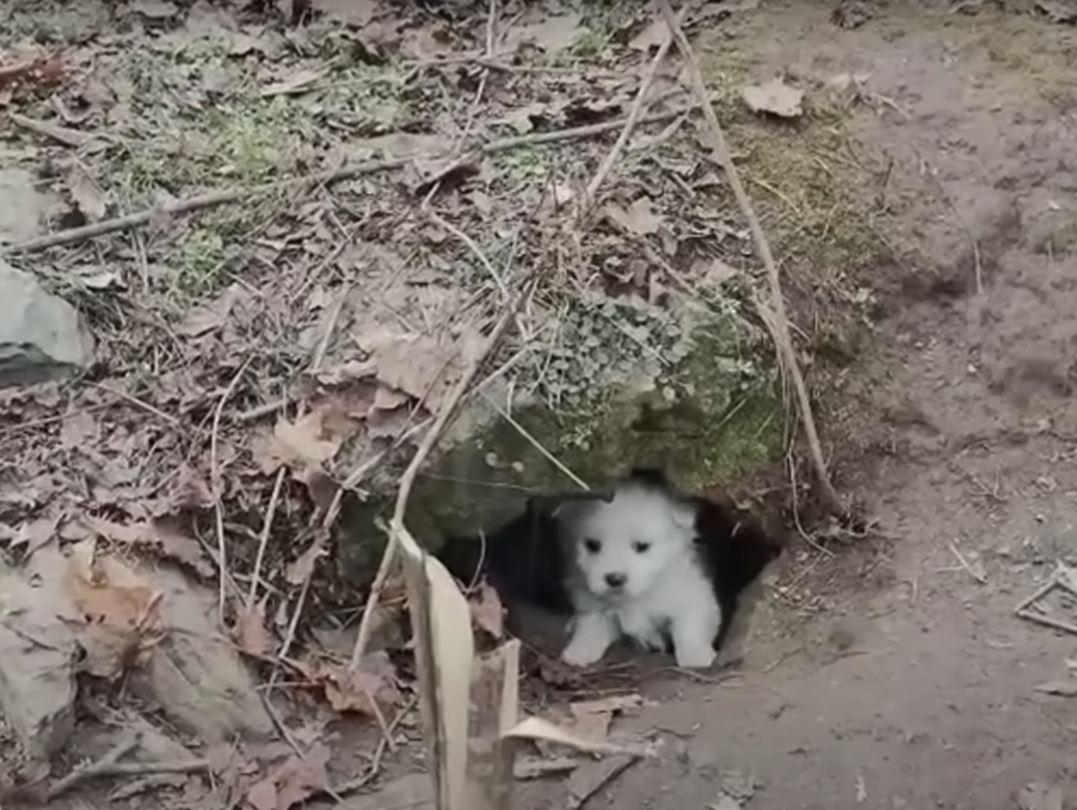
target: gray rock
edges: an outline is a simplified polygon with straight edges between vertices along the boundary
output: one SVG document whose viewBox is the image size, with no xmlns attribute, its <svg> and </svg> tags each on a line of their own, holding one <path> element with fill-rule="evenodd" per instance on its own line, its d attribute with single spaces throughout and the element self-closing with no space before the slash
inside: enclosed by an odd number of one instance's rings
<svg viewBox="0 0 1077 810">
<path fill-rule="evenodd" d="M 24 570 L 17 572 L 0 563 L 0 612 L 5 618 L 0 623 L 0 708 L 28 754 L 37 759 L 46 759 L 65 745 L 74 730 L 76 686 L 73 664 L 76 640 L 68 627 L 56 617 L 67 602 L 62 575 L 66 562 L 55 546 L 47 546 L 36 551 Z"/>
<path fill-rule="evenodd" d="M 59 378 L 87 367 L 93 359 L 93 343 L 76 310 L 65 301 L 46 292 L 33 277 L 0 260 L 0 387 L 22 384 L 31 384 Z"/>
<path fill-rule="evenodd" d="M 0 169 L 0 241 L 20 241 L 33 236 L 38 233 L 42 216 L 49 200 L 35 188 L 33 174 L 21 168 Z"/>
</svg>

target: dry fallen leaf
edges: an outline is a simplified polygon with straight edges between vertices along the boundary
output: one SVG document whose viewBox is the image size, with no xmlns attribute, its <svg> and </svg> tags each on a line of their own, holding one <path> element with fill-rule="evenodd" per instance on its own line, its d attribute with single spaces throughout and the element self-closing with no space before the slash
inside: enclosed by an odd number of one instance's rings
<svg viewBox="0 0 1077 810">
<path fill-rule="evenodd" d="M 513 777 L 520 780 L 527 780 L 539 778 L 553 774 L 558 774 L 573 770 L 579 765 L 580 760 L 574 757 L 564 756 L 560 757 L 546 758 L 530 755 L 523 755 L 515 758 L 513 765 Z"/>
<path fill-rule="evenodd" d="M 193 308 L 184 320 L 175 330 L 179 334 L 188 337 L 197 337 L 208 332 L 221 328 L 228 319 L 234 307 L 249 296 L 242 286 L 236 283 L 229 286 L 213 300 L 204 305 Z"/>
<path fill-rule="evenodd" d="M 107 212 L 107 205 L 105 193 L 83 165 L 77 163 L 72 166 L 67 178 L 67 183 L 72 199 L 83 216 L 88 222 L 97 222 L 104 218 Z"/>
<path fill-rule="evenodd" d="M 237 606 L 235 620 L 232 630 L 233 637 L 241 650 L 255 657 L 261 657 L 267 654 L 272 645 L 270 636 L 265 624 L 265 601 L 254 605 L 249 609 L 244 605 Z"/>
<path fill-rule="evenodd" d="M 167 500 L 167 511 L 172 512 L 190 509 L 197 510 L 213 507 L 214 499 L 207 480 L 203 475 L 189 465 L 185 463 L 180 465 L 176 478 L 175 483 L 171 486 Z"/>
<path fill-rule="evenodd" d="M 626 209 L 613 204 L 606 205 L 605 214 L 616 223 L 630 233 L 639 236 L 654 234 L 664 222 L 664 218 L 653 211 L 653 206 L 649 198 L 641 197 L 636 200 Z"/>
<path fill-rule="evenodd" d="M 74 605 L 82 614 L 86 622 L 79 634 L 79 641 L 86 654 L 82 662 L 82 669 L 92 675 L 111 679 L 117 677 L 134 664 L 153 637 L 159 620 L 160 595 L 150 584 L 118 560 L 96 556 L 94 540 L 87 540 L 74 545 L 69 559 L 64 583 Z"/>
<path fill-rule="evenodd" d="M 334 710 L 341 712 L 355 712 L 370 716 L 383 712 L 383 708 L 400 704 L 401 696 L 395 684 L 395 670 L 384 651 L 367 655 L 357 670 L 323 661 L 308 670 L 312 681 L 323 687 L 326 698 Z"/>
<path fill-rule="evenodd" d="M 80 520 L 86 527 L 105 539 L 131 546 L 147 547 L 163 557 L 187 566 L 205 578 L 211 577 L 214 571 L 213 567 L 204 557 L 201 547 L 196 539 L 185 532 L 176 520 L 164 516 L 138 523 L 122 524 L 92 516 L 85 516 Z"/>
<path fill-rule="evenodd" d="M 719 258 L 697 260 L 693 265 L 692 270 L 709 288 L 716 288 L 737 277 L 739 271 Z"/>
<path fill-rule="evenodd" d="M 605 740 L 614 714 L 627 708 L 637 708 L 643 703 L 639 694 L 632 694 L 588 701 L 573 702 L 569 707 L 574 719 L 573 732 L 582 738 L 595 742 L 600 742 Z"/>
<path fill-rule="evenodd" d="M 503 607 L 497 592 L 489 585 L 484 582 L 479 589 L 476 597 L 469 601 L 472 618 L 475 624 L 495 640 L 500 640 L 504 635 L 503 618 Z"/>
<path fill-rule="evenodd" d="M 772 114 L 784 118 L 794 118 L 803 115 L 802 102 L 804 94 L 801 90 L 788 86 L 778 77 L 769 82 L 758 85 L 752 85 L 742 88 L 742 97 L 752 111 Z"/>
<path fill-rule="evenodd" d="M 423 402 L 428 410 L 437 413 L 454 384 L 458 381 L 465 368 L 465 357 L 469 356 L 477 335 L 468 334 L 461 337 L 458 344 L 440 343 L 430 338 L 400 338 L 379 347 L 375 352 L 378 380 L 388 387 L 400 390 Z"/>
<path fill-rule="evenodd" d="M 319 465 L 331 459 L 339 451 L 344 438 L 327 433 L 324 428 L 324 412 L 312 411 L 293 423 L 283 419 L 279 420 L 271 436 L 258 437 L 252 451 L 262 471 L 268 474 L 274 472 L 283 465 Z"/>
<path fill-rule="evenodd" d="M 597 754 L 627 754 L 643 757 L 653 756 L 653 751 L 648 747 L 618 745 L 602 741 L 598 742 L 584 738 L 572 731 L 561 727 L 542 718 L 536 717 L 527 717 L 502 735 L 507 738 L 526 739 L 562 745 L 585 752 Z"/>
<path fill-rule="evenodd" d="M 94 416 L 89 411 L 78 411 L 65 415 L 61 426 L 60 435 L 61 445 L 65 448 L 70 450 L 91 447 L 95 444 L 97 438 L 98 426 Z"/>
<path fill-rule="evenodd" d="M 328 784 L 327 766 L 330 754 L 329 750 L 324 744 L 316 743 L 301 756 L 293 756 L 252 787 L 247 794 L 247 801 L 257 810 L 286 810 L 324 789 Z"/>
</svg>

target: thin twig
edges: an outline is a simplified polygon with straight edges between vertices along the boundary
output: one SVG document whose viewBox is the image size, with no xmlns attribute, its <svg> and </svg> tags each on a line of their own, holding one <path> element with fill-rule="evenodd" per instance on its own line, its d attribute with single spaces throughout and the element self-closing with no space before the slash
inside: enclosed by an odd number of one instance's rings
<svg viewBox="0 0 1077 810">
<path fill-rule="evenodd" d="M 181 423 L 178 419 L 162 411 L 150 404 L 130 394 L 103 384 L 95 382 L 88 382 L 89 385 L 107 392 L 136 406 L 168 422 L 174 426 L 179 427 Z"/>
<path fill-rule="evenodd" d="M 115 766 L 118 760 L 138 746 L 142 736 L 137 733 L 123 739 L 96 761 L 76 769 L 65 777 L 59 780 L 50 787 L 46 793 L 46 799 L 50 801 L 65 793 L 81 781 L 104 773 L 107 769 Z"/>
<path fill-rule="evenodd" d="M 524 284 L 514 301 L 507 306 L 479 351 L 470 362 L 465 372 L 450 391 L 433 424 L 426 433 L 401 478 L 387 543 L 361 618 L 349 667 L 352 671 L 358 668 L 368 643 L 372 621 L 384 583 L 392 567 L 397 543 L 402 530 L 407 501 L 420 467 L 433 448 L 461 399 L 467 391 L 483 363 L 500 339 L 509 321 L 513 319 L 521 303 L 525 300 L 531 284 L 536 283 L 537 277 L 528 284 Z"/>
<path fill-rule="evenodd" d="M 282 466 L 278 472 L 265 517 L 256 554 L 246 606 L 248 612 L 253 609 L 260 578 L 260 572 L 269 536 L 287 467 Z"/>
<path fill-rule="evenodd" d="M 227 575 L 226 545 L 221 502 L 222 493 L 221 488 L 218 449 L 219 430 L 221 418 L 225 405 L 236 387 L 242 375 L 250 363 L 249 357 L 235 373 L 221 397 L 214 411 L 211 433 L 210 460 L 210 478 L 214 496 L 215 524 L 218 546 L 219 580 L 219 621 L 224 625 L 225 605 L 225 586 Z"/>
<path fill-rule="evenodd" d="M 208 208 L 236 202 L 258 195 L 304 187 L 308 185 L 328 184 L 389 170 L 399 169 L 417 163 L 434 162 L 452 157 L 450 153 L 438 152 L 427 156 L 414 156 L 362 162 L 332 170 L 302 177 L 245 187 L 234 187 L 200 194 L 123 216 L 49 234 L 0 249 L 0 256 L 34 252 L 57 246 L 75 243 L 113 232 L 141 227 L 160 216 L 177 216 Z M 523 147 L 590 137 L 623 127 L 627 119 L 616 119 L 607 122 L 547 132 L 496 139 L 478 148 L 479 155 L 490 155 Z M 638 123 L 654 123 L 668 120 L 693 109 L 696 105 L 690 104 L 643 117 Z"/>
<path fill-rule="evenodd" d="M 657 74 L 658 68 L 668 52 L 673 42 L 672 34 L 667 33 L 642 80 L 632 107 L 622 130 L 615 143 L 604 159 L 587 187 L 584 203 L 580 208 L 581 217 L 593 204 L 598 190 L 623 150 L 641 114 L 646 106 L 646 97 Z M 685 6 L 680 12 L 677 18 L 678 22 L 683 21 L 689 6 Z"/>
<path fill-rule="evenodd" d="M 718 158 L 725 171 L 737 202 L 748 222 L 759 257 L 767 271 L 772 305 L 776 323 L 776 336 L 779 340 L 778 351 L 784 355 L 797 397 L 800 415 L 821 494 L 827 509 L 835 515 L 845 515 L 846 511 L 831 482 L 824 458 L 806 386 L 797 361 L 791 338 L 779 273 L 773 257 L 769 243 L 740 178 L 727 146 L 724 134 L 708 95 L 698 61 L 674 14 L 669 0 L 660 0 L 659 9 L 688 66 L 693 89 L 709 129 Z"/>
<path fill-rule="evenodd" d="M 103 139 L 97 133 L 88 133 L 52 124 L 27 117 L 14 112 L 8 112 L 8 118 L 14 124 L 25 129 L 52 139 L 69 147 L 80 148 L 95 140 L 103 144 Z"/>
<path fill-rule="evenodd" d="M 482 397 L 490 406 L 496 410 L 501 417 L 542 455 L 563 474 L 583 490 L 590 490 L 588 484 L 584 481 L 548 450 L 509 413 L 488 396 Z"/>
<path fill-rule="evenodd" d="M 137 775 L 159 773 L 191 773 L 210 770 L 210 762 L 205 759 L 192 759 L 188 760 L 177 760 L 146 762 L 118 763 L 101 768 L 95 771 L 94 776 L 108 776 Z"/>
<path fill-rule="evenodd" d="M 371 764 L 365 773 L 356 778 L 335 786 L 334 792 L 339 795 L 346 795 L 363 787 L 377 776 L 384 753 L 389 748 L 388 737 L 392 736 L 402 719 L 410 712 L 417 702 L 417 696 L 413 695 L 397 713 L 389 724 L 386 730 L 379 742 L 371 759 Z"/>
<path fill-rule="evenodd" d="M 462 230 L 447 220 L 431 207 L 424 206 L 425 214 L 436 224 L 460 240 L 479 261 L 490 276 L 500 291 L 503 301 L 508 301 L 510 297 L 505 282 L 491 262 L 475 241 Z"/>
<path fill-rule="evenodd" d="M 289 396 L 285 396 L 271 402 L 256 406 L 233 417 L 233 421 L 241 424 L 259 419 L 282 409 L 291 404 L 295 398 Z"/>
<path fill-rule="evenodd" d="M 987 584 L 987 578 L 982 574 L 978 573 L 972 569 L 969 563 L 953 541 L 949 541 L 949 548 L 955 556 L 963 569 L 976 581 L 980 584 Z"/>
</svg>

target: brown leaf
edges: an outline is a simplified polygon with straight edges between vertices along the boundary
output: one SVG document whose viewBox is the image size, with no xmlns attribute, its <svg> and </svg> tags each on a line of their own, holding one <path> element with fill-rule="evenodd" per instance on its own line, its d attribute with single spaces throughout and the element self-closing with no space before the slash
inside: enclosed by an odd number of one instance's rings
<svg viewBox="0 0 1077 810">
<path fill-rule="evenodd" d="M 57 514 L 50 517 L 43 517 L 23 523 L 10 539 L 10 548 L 15 549 L 25 546 L 22 552 L 23 559 L 29 558 L 34 552 L 51 542 L 57 535 L 57 530 L 61 517 Z"/>
<path fill-rule="evenodd" d="M 311 412 L 294 422 L 279 420 L 272 434 L 255 437 L 251 452 L 264 473 L 272 473 L 283 465 L 298 467 L 316 467 L 333 458 L 343 444 L 360 430 L 362 422 L 374 401 L 376 386 L 363 380 L 357 380 L 314 403 Z"/>
<path fill-rule="evenodd" d="M 300 585 L 311 576 L 315 564 L 323 552 L 323 544 L 316 539 L 298 558 L 289 565 L 286 571 L 286 578 L 292 585 Z"/>
<path fill-rule="evenodd" d="M 206 304 L 193 308 L 184 320 L 176 329 L 177 334 L 189 337 L 197 337 L 211 331 L 221 328 L 228 319 L 234 307 L 249 297 L 248 293 L 240 284 L 234 283 L 227 288 L 213 300 Z"/>
<path fill-rule="evenodd" d="M 81 520 L 85 526 L 103 538 L 126 545 L 147 547 L 163 557 L 187 566 L 206 578 L 212 576 L 214 569 L 204 557 L 201 547 L 196 540 L 184 531 L 175 519 L 160 517 L 147 521 L 128 524 L 122 524 L 91 516 L 84 516 Z"/>
<path fill-rule="evenodd" d="M 296 466 L 319 465 L 333 458 L 343 444 L 343 437 L 327 432 L 324 424 L 325 412 L 313 411 L 293 422 L 282 419 L 278 421 L 268 441 L 262 440 L 255 446 L 253 452 L 263 472 L 268 474 L 276 471 L 282 465 Z"/>
<path fill-rule="evenodd" d="M 77 163 L 72 166 L 67 178 L 68 189 L 72 198 L 79 210 L 88 222 L 97 222 L 104 218 L 107 212 L 107 205 L 105 193 L 83 165 Z"/>
<path fill-rule="evenodd" d="M 693 263 L 692 271 L 710 288 L 716 288 L 738 276 L 738 270 L 720 259 L 700 259 Z"/>
<path fill-rule="evenodd" d="M 185 463 L 180 466 L 175 482 L 170 489 L 167 501 L 168 506 L 167 511 L 171 512 L 192 509 L 192 510 L 207 509 L 213 506 L 214 499 L 207 480 L 200 472 Z"/>
<path fill-rule="evenodd" d="M 60 437 L 62 446 L 68 449 L 82 449 L 91 447 L 96 443 L 98 431 L 98 425 L 92 413 L 85 411 L 76 411 L 65 416 L 61 425 Z"/>
<path fill-rule="evenodd" d="M 611 203 L 605 207 L 605 214 L 629 233 L 639 236 L 652 234 L 656 233 L 664 221 L 664 218 L 653 211 L 653 205 L 648 197 L 640 197 L 631 204 L 627 210 Z"/>
<path fill-rule="evenodd" d="M 513 777 L 520 780 L 527 780 L 539 778 L 553 774 L 559 774 L 573 770 L 581 763 L 578 758 L 566 756 L 549 758 L 525 755 L 516 757 L 513 766 Z"/>
<path fill-rule="evenodd" d="M 357 380 L 367 379 L 376 375 L 376 364 L 372 361 L 356 361 L 352 360 L 341 364 L 324 371 L 319 372 L 316 376 L 318 381 L 324 386 L 336 386 Z"/>
<path fill-rule="evenodd" d="M 261 657 L 267 654 L 272 645 L 271 637 L 265 624 L 265 605 L 264 601 L 248 609 L 245 605 L 237 607 L 235 622 L 232 629 L 232 635 L 241 650 L 255 657 Z"/>
<path fill-rule="evenodd" d="M 331 753 L 324 744 L 316 743 L 301 756 L 292 756 L 265 778 L 252 786 L 247 795 L 247 801 L 258 810 L 287 810 L 326 788 L 328 784 L 327 764 Z"/>
<path fill-rule="evenodd" d="M 386 653 L 382 652 L 368 655 L 359 668 L 355 670 L 322 661 L 314 671 L 314 681 L 322 686 L 326 697 L 333 709 L 339 712 L 354 712 L 372 716 L 384 706 L 398 705 L 401 697 L 395 683 L 395 671 Z"/>
<path fill-rule="evenodd" d="M 479 589 L 476 597 L 469 602 L 472 618 L 475 624 L 491 636 L 495 640 L 500 640 L 504 635 L 503 618 L 503 607 L 497 592 L 489 585 L 484 582 Z"/>
<path fill-rule="evenodd" d="M 580 737 L 595 742 L 605 741 L 614 713 L 627 708 L 634 708 L 642 705 L 642 698 L 637 694 L 632 694 L 588 701 L 581 701 L 570 704 L 570 710 L 575 720 L 572 730 Z"/>
<path fill-rule="evenodd" d="M 778 77 L 769 82 L 759 85 L 752 85 L 742 88 L 742 97 L 752 111 L 772 114 L 784 118 L 794 118 L 803 115 L 802 102 L 804 94 L 801 90 L 788 86 Z"/>
<path fill-rule="evenodd" d="M 385 386 L 379 386 L 375 394 L 372 406 L 373 409 L 386 410 L 392 410 L 409 402 L 409 396 L 405 392 Z"/>
<path fill-rule="evenodd" d="M 378 347 L 375 353 L 379 381 L 391 388 L 398 389 L 423 402 L 430 412 L 437 412 L 454 384 L 458 381 L 466 366 L 465 354 L 470 353 L 472 336 L 464 335 L 458 344 L 442 343 L 430 338 L 400 338 Z"/>
<path fill-rule="evenodd" d="M 65 585 L 75 607 L 82 613 L 86 623 L 80 633 L 80 643 L 86 653 L 82 668 L 93 676 L 114 679 L 135 663 L 160 619 L 159 612 L 160 594 L 141 577 L 118 560 L 96 556 L 94 541 L 90 540 L 75 544 L 68 560 Z"/>
</svg>

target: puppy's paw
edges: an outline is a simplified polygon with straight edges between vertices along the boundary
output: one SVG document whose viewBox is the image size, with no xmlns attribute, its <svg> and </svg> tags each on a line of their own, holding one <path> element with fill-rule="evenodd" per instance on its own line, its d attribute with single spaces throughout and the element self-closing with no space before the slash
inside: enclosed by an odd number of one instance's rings
<svg viewBox="0 0 1077 810">
<path fill-rule="evenodd" d="M 675 651 L 677 666 L 684 668 L 706 668 L 712 666 L 717 654 L 711 645 L 693 645 L 684 647 L 678 647 Z"/>
<path fill-rule="evenodd" d="M 564 662 L 574 666 L 583 667 L 593 664 L 600 660 L 606 648 L 598 649 L 596 646 L 581 642 L 578 638 L 574 638 L 565 648 L 562 653 L 561 658 Z"/>
</svg>

